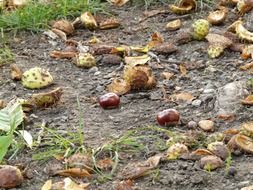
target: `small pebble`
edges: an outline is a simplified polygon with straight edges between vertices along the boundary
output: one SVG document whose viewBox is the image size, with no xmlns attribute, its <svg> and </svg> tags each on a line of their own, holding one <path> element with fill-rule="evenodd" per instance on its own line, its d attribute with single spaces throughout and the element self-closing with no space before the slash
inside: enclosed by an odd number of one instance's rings
<svg viewBox="0 0 253 190">
<path fill-rule="evenodd" d="M 189 121 L 187 125 L 187 128 L 190 129 L 195 129 L 197 127 L 197 123 L 194 121 Z"/>
<path fill-rule="evenodd" d="M 198 107 L 200 106 L 202 102 L 200 101 L 202 100 L 197 99 L 195 100 L 193 100 L 192 103 L 193 106 Z"/>
<path fill-rule="evenodd" d="M 205 94 L 210 94 L 215 92 L 215 90 L 213 89 L 206 89 L 202 92 Z"/>
<path fill-rule="evenodd" d="M 98 67 L 93 67 L 89 69 L 88 73 L 96 73 L 98 71 Z"/>
<path fill-rule="evenodd" d="M 198 126 L 203 130 L 208 132 L 213 131 L 214 131 L 214 122 L 210 120 L 201 120 L 200 122 L 199 120 Z"/>
</svg>

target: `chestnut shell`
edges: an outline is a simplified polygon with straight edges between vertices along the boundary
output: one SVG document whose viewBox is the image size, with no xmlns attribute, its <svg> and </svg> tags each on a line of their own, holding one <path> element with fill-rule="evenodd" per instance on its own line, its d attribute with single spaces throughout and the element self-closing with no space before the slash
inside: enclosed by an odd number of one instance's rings
<svg viewBox="0 0 253 190">
<path fill-rule="evenodd" d="M 98 101 L 101 107 L 105 109 L 110 109 L 118 107 L 120 102 L 120 99 L 118 95 L 114 93 L 109 93 L 105 94 L 99 97 Z"/>
<path fill-rule="evenodd" d="M 157 117 L 157 121 L 161 126 L 165 126 L 176 125 L 178 124 L 180 119 L 180 115 L 178 111 L 174 109 L 167 109 L 165 110 L 164 110 L 158 113 Z"/>
</svg>

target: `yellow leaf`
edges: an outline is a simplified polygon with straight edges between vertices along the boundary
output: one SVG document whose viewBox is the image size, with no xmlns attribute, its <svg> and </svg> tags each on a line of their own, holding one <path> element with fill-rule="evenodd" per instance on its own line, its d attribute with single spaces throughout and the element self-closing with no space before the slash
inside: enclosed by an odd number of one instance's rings
<svg viewBox="0 0 253 190">
<path fill-rule="evenodd" d="M 143 65 L 147 63 L 151 58 L 147 55 L 142 55 L 144 56 L 130 57 L 125 57 L 124 60 L 126 64 L 132 67 L 139 65 Z"/>
<path fill-rule="evenodd" d="M 47 180 L 43 186 L 42 186 L 41 190 L 51 190 L 52 188 L 52 180 Z"/>
</svg>

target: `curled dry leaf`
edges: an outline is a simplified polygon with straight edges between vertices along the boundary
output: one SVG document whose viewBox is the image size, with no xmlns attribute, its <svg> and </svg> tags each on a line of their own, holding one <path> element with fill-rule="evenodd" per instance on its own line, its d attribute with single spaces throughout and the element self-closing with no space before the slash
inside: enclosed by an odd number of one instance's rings
<svg viewBox="0 0 253 190">
<path fill-rule="evenodd" d="M 212 33 L 209 33 L 206 37 L 207 41 L 208 39 L 209 45 L 208 50 L 208 54 L 210 58 L 215 58 L 219 56 L 223 53 L 224 49 L 230 46 L 233 42 L 229 39 L 221 35 Z"/>
<path fill-rule="evenodd" d="M 73 34 L 74 32 L 74 28 L 71 22 L 70 22 L 66 20 L 58 20 L 60 21 L 56 21 L 52 26 L 54 28 L 62 31 L 68 35 Z"/>
<path fill-rule="evenodd" d="M 223 160 L 227 160 L 226 159 L 229 155 L 229 150 L 223 142 L 215 142 L 208 144 L 207 149 L 213 153 L 215 155 L 219 157 Z"/>
<path fill-rule="evenodd" d="M 140 65 L 132 67 L 128 65 L 126 65 L 124 69 L 123 76 L 124 80 L 131 86 L 131 89 L 136 90 L 144 89 L 148 89 L 152 88 L 156 85 L 156 81 L 154 75 L 153 77 L 152 71 L 150 67 L 145 65 Z"/>
<path fill-rule="evenodd" d="M 185 64 L 180 64 L 179 67 L 180 72 L 182 76 L 185 76 L 187 74 L 187 70 L 185 66 L 183 65 Z"/>
<path fill-rule="evenodd" d="M 178 5 L 170 5 L 169 7 L 172 12 L 176 14 L 184 14 L 188 13 L 196 8 L 197 4 L 195 0 L 181 0 Z"/>
<path fill-rule="evenodd" d="M 240 67 L 240 69 L 245 71 L 246 70 L 252 69 L 253 67 L 253 62 L 249 63 L 248 63 Z"/>
<path fill-rule="evenodd" d="M 21 69 L 15 64 L 11 64 L 10 66 L 11 70 L 11 76 L 12 80 L 21 80 L 22 79 L 22 75 L 23 73 Z"/>
<path fill-rule="evenodd" d="M 83 168 L 89 171 L 92 171 L 93 166 L 93 162 L 91 156 L 89 155 L 78 153 L 76 154 L 75 154 L 71 156 L 67 159 L 66 158 L 66 163 L 67 163 L 69 167 L 82 168 Z"/>
<path fill-rule="evenodd" d="M 121 181 L 116 182 L 115 186 L 114 184 L 114 189 L 117 190 L 134 190 L 133 185 L 134 187 L 134 184 L 132 180 L 125 180 Z"/>
<path fill-rule="evenodd" d="M 1 109 L 5 107 L 6 107 L 7 104 L 4 100 L 0 99 L 0 109 Z"/>
<path fill-rule="evenodd" d="M 121 95 L 125 94 L 131 90 L 131 88 L 130 84 L 125 81 L 125 80 L 118 78 L 117 78 L 113 80 L 111 84 L 108 85 L 107 90 L 110 92 L 116 93 L 117 95 Z"/>
<path fill-rule="evenodd" d="M 187 146 L 183 144 L 179 143 L 178 143 L 171 145 L 167 151 L 167 158 L 170 160 L 174 160 L 179 158 L 180 156 L 189 152 Z"/>
<path fill-rule="evenodd" d="M 106 0 L 109 2 L 117 6 L 122 6 L 128 2 L 130 0 Z"/>
<path fill-rule="evenodd" d="M 157 54 L 162 54 L 167 55 L 175 52 L 179 50 L 178 49 L 174 44 L 170 43 L 163 43 L 165 44 L 160 44 L 155 47 L 152 49 L 153 51 L 159 53 Z"/>
<path fill-rule="evenodd" d="M 244 46 L 241 51 L 242 53 L 241 54 L 241 58 L 246 59 L 248 59 L 253 58 L 253 45 L 246 45 L 248 46 Z M 246 70 L 249 68 L 244 69 Z"/>
<path fill-rule="evenodd" d="M 207 155 L 209 156 L 202 157 L 200 161 L 200 167 L 208 171 L 211 171 L 221 167 L 224 165 L 223 161 L 218 157 L 214 155 Z"/>
<path fill-rule="evenodd" d="M 245 98 L 246 99 L 241 100 L 241 103 L 244 105 L 251 105 L 252 107 L 253 103 L 253 95 L 250 95 Z"/>
<path fill-rule="evenodd" d="M 51 91 L 43 93 L 35 94 L 32 95 L 32 97 L 31 101 L 35 106 L 39 108 L 43 107 L 44 108 L 49 107 L 56 104 L 60 101 L 61 95 L 62 97 L 63 92 L 62 88 L 59 87 Z"/>
<path fill-rule="evenodd" d="M 148 42 L 147 47 L 150 49 L 159 45 L 163 43 L 164 41 L 164 39 L 162 35 L 158 32 L 154 32 L 151 36 L 151 40 L 152 41 Z"/>
<path fill-rule="evenodd" d="M 157 167 L 160 161 L 163 156 L 164 155 L 159 154 L 154 156 L 153 156 L 149 158 L 149 159 L 145 161 L 139 162 L 130 163 L 125 166 L 121 172 L 121 177 L 124 179 L 136 179 L 143 176 L 147 174 L 147 172 Z"/>
<path fill-rule="evenodd" d="M 106 159 L 99 160 L 97 163 L 97 167 L 102 170 L 108 170 L 112 169 L 114 163 L 112 159 L 110 158 L 104 158 Z"/>
<path fill-rule="evenodd" d="M 172 78 L 174 75 L 174 73 L 168 72 L 162 72 L 161 75 L 164 79 L 168 80 Z"/>
<path fill-rule="evenodd" d="M 139 65 L 143 65 L 147 63 L 151 58 L 147 55 L 142 55 L 144 56 L 131 57 L 127 57 L 127 55 L 124 59 L 125 63 L 130 66 L 133 67 Z"/>
<path fill-rule="evenodd" d="M 85 177 L 90 178 L 92 177 L 90 173 L 85 169 L 79 168 L 71 168 L 67 169 L 55 171 L 54 175 L 57 175 L 71 177 L 77 177 L 81 178 Z"/>
<path fill-rule="evenodd" d="M 64 51 L 57 51 L 55 50 L 50 53 L 50 57 L 58 59 L 71 59 L 77 56 L 77 52 L 69 51 L 68 52 Z"/>
<path fill-rule="evenodd" d="M 17 167 L 8 165 L 0 165 L 0 188 L 4 188 L 8 189 L 10 188 L 14 188 L 22 184 L 23 180 L 23 177 L 21 172 Z"/>
<path fill-rule="evenodd" d="M 92 54 L 88 53 L 81 53 L 77 55 L 75 59 L 74 64 L 79 67 L 86 68 L 90 68 L 96 66 L 96 60 L 94 56 Z"/>
<path fill-rule="evenodd" d="M 174 101 L 185 101 L 190 102 L 196 98 L 191 94 L 186 92 L 182 92 L 180 93 L 171 95 L 170 98 Z"/>
<path fill-rule="evenodd" d="M 86 12 L 82 14 L 80 18 L 81 21 L 87 29 L 93 30 L 97 28 L 98 26 L 97 22 L 93 16 L 90 12 Z"/>
<path fill-rule="evenodd" d="M 207 18 L 207 19 L 209 22 L 210 23 L 214 25 L 218 25 L 223 23 L 226 18 L 228 11 L 228 9 L 224 7 L 220 7 L 220 10 L 217 10 L 213 12 L 210 12 Z"/>
<path fill-rule="evenodd" d="M 253 5 L 253 1 L 251 0 L 238 0 L 237 5 L 237 7 L 236 5 L 239 14 L 242 15 L 250 11 L 251 9 L 252 11 Z"/>
<path fill-rule="evenodd" d="M 109 19 L 108 19 L 100 23 L 99 24 L 99 28 L 102 30 L 104 30 L 116 28 L 120 26 L 120 24 L 119 20 L 118 20 L 115 18 L 111 18 Z"/>
<path fill-rule="evenodd" d="M 173 31 L 179 29 L 182 25 L 182 23 L 180 19 L 177 19 L 172 21 L 168 23 L 167 23 L 165 28 L 170 31 Z"/>
<path fill-rule="evenodd" d="M 249 153 L 253 154 L 253 139 L 244 135 L 238 134 L 236 136 L 235 134 L 234 140 L 235 144 L 242 150 Z"/>
</svg>

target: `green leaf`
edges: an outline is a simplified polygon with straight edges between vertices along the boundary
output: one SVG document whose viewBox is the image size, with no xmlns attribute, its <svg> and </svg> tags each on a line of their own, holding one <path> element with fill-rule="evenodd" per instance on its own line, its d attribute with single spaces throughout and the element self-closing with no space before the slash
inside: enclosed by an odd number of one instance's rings
<svg viewBox="0 0 253 190">
<path fill-rule="evenodd" d="M 2 160 L 6 154 L 10 145 L 12 141 L 13 137 L 12 135 L 7 135 L 9 136 L 0 136 L 0 162 L 1 164 Z"/>
<path fill-rule="evenodd" d="M 21 124 L 23 121 L 23 115 L 22 106 L 18 103 L 11 104 L 9 103 L 4 109 L 0 110 L 0 130 L 2 130 L 8 132 L 12 130 L 15 130 L 17 126 Z"/>
</svg>

